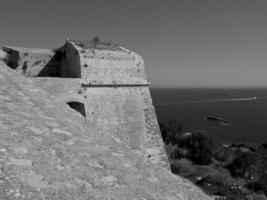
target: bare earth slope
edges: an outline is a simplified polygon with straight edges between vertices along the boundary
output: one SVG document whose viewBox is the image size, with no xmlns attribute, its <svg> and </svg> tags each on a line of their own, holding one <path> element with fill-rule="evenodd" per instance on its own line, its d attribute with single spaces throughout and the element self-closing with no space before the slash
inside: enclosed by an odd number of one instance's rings
<svg viewBox="0 0 267 200">
<path fill-rule="evenodd" d="M 80 200 L 98 199 L 105 200 L 178 200 L 209 200 L 210 198 L 199 189 L 184 179 L 174 176 L 166 170 L 156 166 L 146 165 L 142 160 L 138 152 L 133 152 L 108 134 L 102 132 L 101 128 L 89 123 L 77 113 L 64 104 L 56 103 L 54 99 L 45 92 L 32 86 L 31 82 L 10 69 L 0 62 L 0 200 L 24 199 L 31 200 L 39 200 L 43 199 L 50 200 L 67 200 L 71 199 Z"/>
</svg>

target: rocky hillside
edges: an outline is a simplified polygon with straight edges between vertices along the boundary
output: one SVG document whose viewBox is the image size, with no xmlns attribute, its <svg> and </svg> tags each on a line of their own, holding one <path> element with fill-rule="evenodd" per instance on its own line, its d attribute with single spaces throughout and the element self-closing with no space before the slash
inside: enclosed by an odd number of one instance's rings
<svg viewBox="0 0 267 200">
<path fill-rule="evenodd" d="M 133 152 L 116 138 L 112 138 L 108 132 L 102 132 L 101 128 L 88 122 L 76 112 L 71 110 L 67 105 L 58 103 L 47 93 L 33 86 L 31 82 L 7 67 L 4 63 L 0 61 L 0 200 L 24 199 L 29 200 L 67 200 L 71 199 L 80 200 L 96 199 L 101 200 L 153 200 L 209 200 L 210 198 L 199 189 L 186 180 L 175 176 L 166 170 L 159 167 L 145 164 L 142 159 L 139 152 Z"/>
</svg>

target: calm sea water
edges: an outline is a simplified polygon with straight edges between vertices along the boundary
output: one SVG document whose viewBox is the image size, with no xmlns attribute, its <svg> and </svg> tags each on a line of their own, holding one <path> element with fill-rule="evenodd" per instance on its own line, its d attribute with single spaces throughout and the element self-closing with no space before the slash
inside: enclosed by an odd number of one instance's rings
<svg viewBox="0 0 267 200">
<path fill-rule="evenodd" d="M 152 89 L 151 92 L 156 111 L 159 121 L 177 120 L 183 123 L 184 127 L 184 131 L 201 130 L 205 130 L 226 141 L 233 142 L 263 143 L 267 143 L 267 88 L 265 89 Z M 230 123 L 227 125 L 210 120 L 205 119 L 206 116 L 221 118 L 226 120 Z"/>
</svg>

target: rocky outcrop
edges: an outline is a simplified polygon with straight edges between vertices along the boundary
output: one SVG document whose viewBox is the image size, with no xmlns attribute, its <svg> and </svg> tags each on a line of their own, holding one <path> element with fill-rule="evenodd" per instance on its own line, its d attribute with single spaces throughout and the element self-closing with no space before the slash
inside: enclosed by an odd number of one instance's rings
<svg viewBox="0 0 267 200">
<path fill-rule="evenodd" d="M 103 130 L 101 126 L 89 122 L 78 113 L 69 108 L 66 104 L 57 102 L 49 93 L 34 86 L 30 79 L 26 79 L 7 67 L 4 63 L 0 63 L 0 199 L 6 200 L 10 199 L 43 200 L 73 199 L 78 200 L 92 199 L 115 200 L 119 199 L 140 200 L 209 200 L 210 198 L 199 189 L 186 180 L 172 175 L 168 170 L 156 165 L 145 163 L 139 151 L 133 151 L 121 141 L 109 134 L 107 130 Z"/>
</svg>

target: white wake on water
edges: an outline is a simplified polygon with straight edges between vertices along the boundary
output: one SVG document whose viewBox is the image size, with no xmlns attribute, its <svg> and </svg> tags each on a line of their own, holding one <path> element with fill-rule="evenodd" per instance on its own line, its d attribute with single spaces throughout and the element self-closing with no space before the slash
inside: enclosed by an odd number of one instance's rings
<svg viewBox="0 0 267 200">
<path fill-rule="evenodd" d="M 240 101 L 254 101 L 260 99 L 267 98 L 267 97 L 248 97 L 246 98 L 239 98 L 223 99 L 217 99 L 203 100 L 187 101 L 170 102 L 154 104 L 156 106 L 174 105 L 177 104 L 185 104 L 190 103 L 188 104 L 195 103 L 206 103 L 219 102 L 223 102 Z"/>
</svg>

